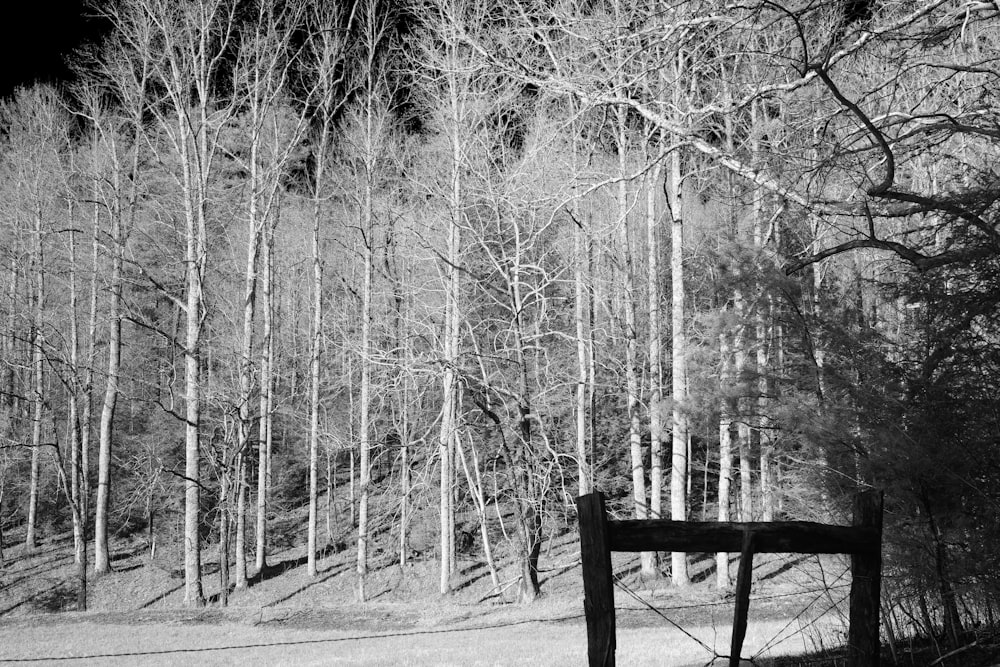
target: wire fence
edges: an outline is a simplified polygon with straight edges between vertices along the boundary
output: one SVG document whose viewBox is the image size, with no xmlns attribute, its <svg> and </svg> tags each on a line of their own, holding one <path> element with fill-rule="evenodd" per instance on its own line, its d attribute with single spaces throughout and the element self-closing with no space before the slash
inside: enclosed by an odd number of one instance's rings
<svg viewBox="0 0 1000 667">
<path fill-rule="evenodd" d="M 849 592 L 842 593 L 852 585 L 847 580 L 851 568 L 845 567 L 832 580 L 828 580 L 820 559 L 817 555 L 816 560 L 820 573 L 819 579 L 822 586 L 777 594 L 750 596 L 752 618 L 754 604 L 780 599 L 808 597 L 806 603 L 795 613 L 750 656 L 741 658 L 756 665 L 768 653 L 783 643 L 816 627 L 822 621 L 836 613 L 843 619 L 842 607 L 849 597 Z M 677 612 L 710 607 L 734 607 L 734 600 L 678 605 L 655 605 L 630 587 L 622 577 L 616 575 L 613 580 L 614 585 L 643 608 L 653 613 L 702 649 L 707 655 L 707 666 L 719 660 L 729 660 L 730 656 L 695 635 L 693 629 L 686 627 L 684 623 L 670 616 L 670 612 Z M 633 608 L 616 605 L 616 610 Z M 829 604 L 819 604 L 825 598 Z M 818 662 L 830 660 L 824 658 Z"/>
</svg>

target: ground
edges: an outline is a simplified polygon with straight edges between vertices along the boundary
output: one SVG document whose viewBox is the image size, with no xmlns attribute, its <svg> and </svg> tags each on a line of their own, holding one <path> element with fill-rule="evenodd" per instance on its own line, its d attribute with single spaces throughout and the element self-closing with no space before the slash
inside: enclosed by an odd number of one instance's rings
<svg viewBox="0 0 1000 667">
<path fill-rule="evenodd" d="M 317 577 L 307 577 L 301 544 L 273 553 L 272 564 L 249 588 L 233 592 L 225 609 L 218 602 L 218 568 L 209 550 L 205 554 L 205 589 L 210 601 L 204 609 L 184 608 L 179 554 L 161 547 L 152 558 L 144 538 L 115 539 L 112 546 L 114 572 L 91 581 L 88 612 L 75 612 L 74 568 L 69 533 L 51 533 L 33 554 L 8 543 L 0 579 L 0 663 L 136 665 L 309 664 L 378 665 L 585 665 L 586 637 L 578 544 L 574 531 L 550 536 L 542 552 L 542 597 L 528 605 L 512 604 L 516 570 L 510 562 L 500 566 L 501 595 L 494 588 L 486 565 L 472 549 L 459 561 L 451 595 L 440 596 L 434 558 L 415 560 L 401 568 L 392 554 L 377 554 L 369 579 L 370 601 L 354 602 L 355 552 L 341 544 L 324 550 Z M 673 589 L 665 579 L 651 583 L 638 580 L 638 555 L 615 554 L 618 665 L 707 665 L 715 654 L 728 655 L 733 601 L 714 590 L 714 558 L 692 555 L 693 584 L 686 590 Z M 761 657 L 814 651 L 841 643 L 846 625 L 843 600 L 849 584 L 845 558 L 761 555 L 756 560 L 750 625 L 742 655 Z"/>
</svg>

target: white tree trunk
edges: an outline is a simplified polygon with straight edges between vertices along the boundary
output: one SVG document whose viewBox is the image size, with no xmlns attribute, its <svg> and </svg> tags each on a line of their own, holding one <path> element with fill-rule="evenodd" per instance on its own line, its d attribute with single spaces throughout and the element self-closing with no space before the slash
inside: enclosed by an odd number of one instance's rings
<svg viewBox="0 0 1000 667">
<path fill-rule="evenodd" d="M 616 194 L 617 216 L 616 222 L 619 230 L 619 242 L 624 262 L 624 268 L 621 276 L 624 317 L 626 400 L 629 429 L 629 448 L 631 469 L 633 514 L 636 519 L 645 519 L 647 515 L 647 502 L 639 409 L 641 391 L 638 372 L 638 351 L 637 312 L 635 289 L 635 263 L 631 245 L 631 236 L 629 232 L 629 213 L 630 207 L 628 185 L 625 177 L 628 172 L 627 154 L 628 144 L 625 112 L 619 108 L 616 112 L 616 135 L 618 154 L 619 181 Z M 641 577 L 646 578 L 656 577 L 655 552 L 641 552 Z"/>
<path fill-rule="evenodd" d="M 580 213 L 579 203 L 575 198 L 570 210 L 575 223 L 574 236 L 574 319 L 576 338 L 577 364 L 577 380 L 575 396 L 576 451 L 577 459 L 578 495 L 585 495 L 591 493 L 593 486 L 591 463 L 588 450 L 588 398 L 590 361 L 589 357 L 591 351 L 588 345 L 588 309 L 586 279 L 589 249 L 589 220 L 585 229 Z M 579 165 L 578 128 L 575 124 L 571 126 L 572 138 L 572 155 L 574 174 L 574 198 L 577 194 L 576 189 L 577 172 Z"/>
<path fill-rule="evenodd" d="M 721 364 L 720 389 L 723 394 L 720 407 L 719 440 L 718 517 L 719 522 L 727 522 L 731 520 L 730 510 L 732 471 L 732 401 L 724 393 L 731 390 L 732 376 L 731 348 L 727 332 L 723 331 L 720 335 L 720 357 Z M 719 551 L 716 555 L 716 585 L 719 590 L 728 590 L 732 584 L 729 570 L 729 553 Z"/>
<path fill-rule="evenodd" d="M 33 266 L 34 272 L 32 330 L 31 340 L 32 348 L 32 410 L 31 455 L 25 545 L 25 549 L 30 552 L 37 548 L 36 532 L 38 499 L 40 475 L 40 450 L 42 442 L 42 424 L 44 404 L 44 366 L 42 322 L 44 307 L 45 274 L 41 211 L 39 210 L 34 221 L 34 249 Z"/>
<path fill-rule="evenodd" d="M 369 179 L 365 194 L 364 226 L 366 233 L 363 242 L 364 281 L 362 298 L 361 367 L 361 380 L 359 406 L 359 444 L 360 448 L 359 467 L 358 545 L 357 562 L 357 599 L 363 603 L 366 599 L 366 583 L 368 571 L 369 511 L 369 499 L 371 471 L 370 453 L 372 372 L 371 345 L 372 297 L 374 273 L 374 256 L 372 251 L 373 217 L 372 185 Z"/>
<path fill-rule="evenodd" d="M 683 262 L 684 255 L 683 212 L 681 194 L 680 155 L 675 151 L 670 158 L 670 175 L 668 192 L 672 217 L 671 232 L 672 332 L 672 386 L 673 408 L 672 414 L 671 519 L 677 521 L 686 521 L 687 485 L 688 420 L 684 404 L 687 398 L 686 366 L 687 340 L 685 326 L 685 280 Z M 671 559 L 672 582 L 679 587 L 689 584 L 686 553 L 674 552 Z"/>
<path fill-rule="evenodd" d="M 81 391 L 86 392 L 79 356 L 80 338 L 78 319 L 78 294 L 76 236 L 74 231 L 69 234 L 70 340 L 70 361 L 72 376 L 69 386 L 69 441 L 71 462 L 69 499 L 72 513 L 74 541 L 74 558 L 77 568 L 77 611 L 87 611 L 87 579 L 88 561 L 87 538 L 87 515 L 83 509 L 85 505 L 84 497 L 87 492 L 82 465 L 82 450 L 81 421 L 79 406 Z M 74 200 L 70 198 L 69 213 L 71 225 L 75 228 L 76 224 Z M 83 422 L 82 427 L 89 430 L 89 423 Z"/>
<path fill-rule="evenodd" d="M 460 253 L 463 194 L 462 172 L 464 147 L 460 133 L 463 126 L 464 107 L 457 67 L 447 78 L 447 108 L 451 149 L 450 188 L 448 195 L 449 220 L 448 225 L 445 274 L 446 278 L 445 292 L 444 357 L 442 416 L 439 440 L 440 482 L 440 593 L 445 594 L 451 591 L 450 579 L 454 564 L 454 523 L 453 492 L 454 465 L 451 457 L 457 428 L 457 399 L 458 385 L 456 371 L 459 346 Z M 450 43 L 446 45 L 448 62 L 458 63 L 458 44 Z"/>
<path fill-rule="evenodd" d="M 268 500 L 271 484 L 272 411 L 274 384 L 272 371 L 274 358 L 274 342 L 273 329 L 274 299 L 273 288 L 274 278 L 273 257 L 274 237 L 273 228 L 268 230 L 267 235 L 264 241 L 262 262 L 263 280 L 262 288 L 263 298 L 262 316 L 263 322 L 260 367 L 260 414 L 258 418 L 258 466 L 256 512 L 255 555 L 255 568 L 259 575 L 267 568 L 267 520 Z"/>
<path fill-rule="evenodd" d="M 654 519 L 663 518 L 662 505 L 662 447 L 663 431 L 661 414 L 662 380 L 660 316 L 659 257 L 658 217 L 656 209 L 656 186 L 660 177 L 660 167 L 655 167 L 647 176 L 646 200 L 647 264 L 647 304 L 649 333 L 648 344 L 650 389 L 649 398 L 649 420 L 651 460 L 650 473 L 650 517 Z"/>
<path fill-rule="evenodd" d="M 309 426 L 309 494 L 307 536 L 307 576 L 315 576 L 317 572 L 318 469 L 319 441 L 320 385 L 322 325 L 322 269 L 320 243 L 320 203 L 318 195 L 314 204 L 312 244 L 313 261 L 312 294 L 312 311 L 310 353 Z M 322 167 L 317 166 L 317 185 L 322 173 Z"/>
</svg>

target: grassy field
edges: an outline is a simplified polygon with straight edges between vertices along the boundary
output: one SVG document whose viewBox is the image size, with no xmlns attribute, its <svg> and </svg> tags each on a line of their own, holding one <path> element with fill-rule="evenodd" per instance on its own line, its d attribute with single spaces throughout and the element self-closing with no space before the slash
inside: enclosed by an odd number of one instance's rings
<svg viewBox="0 0 1000 667">
<path fill-rule="evenodd" d="M 88 613 L 72 612 L 75 599 L 70 535 L 63 533 L 46 535 L 41 548 L 27 555 L 20 545 L 7 547 L 0 573 L 0 664 L 173 665 L 582 665 L 587 659 L 578 545 L 574 532 L 551 536 L 542 557 L 543 596 L 530 606 L 506 603 L 517 575 L 515 566 L 507 562 L 499 570 L 505 594 L 494 591 L 485 565 L 471 552 L 459 562 L 450 596 L 439 596 L 436 562 L 418 559 L 403 569 L 388 554 L 374 559 L 368 586 L 372 598 L 365 604 L 353 602 L 354 556 L 352 549 L 325 549 L 316 578 L 305 575 L 303 548 L 298 543 L 273 554 L 272 565 L 249 588 L 232 592 L 229 607 L 218 606 L 217 566 L 206 551 L 205 584 L 209 605 L 198 610 L 184 608 L 179 554 L 161 547 L 153 560 L 142 539 L 117 540 L 113 548 L 114 572 L 91 582 Z M 714 590 L 714 558 L 692 556 L 693 586 L 681 591 L 664 582 L 639 582 L 636 555 L 615 554 L 615 576 L 623 588 L 616 592 L 619 665 L 706 665 L 729 651 L 733 602 Z M 762 556 L 756 559 L 751 618 L 743 655 L 754 656 L 767 647 L 761 657 L 803 653 L 841 644 L 844 630 L 843 605 L 836 603 L 847 594 L 846 562 L 838 557 Z"/>
<path fill-rule="evenodd" d="M 490 624 L 488 618 L 478 624 L 492 626 L 482 629 L 465 629 L 461 626 L 417 628 L 395 632 L 360 633 L 326 629 L 294 627 L 294 620 L 259 624 L 167 614 L 158 618 L 148 616 L 133 624 L 118 615 L 75 614 L 59 620 L 23 619 L 0 626 L 0 661 L 30 660 L 36 664 L 164 665 L 193 664 L 204 665 L 255 664 L 282 665 L 533 665 L 574 666 L 586 663 L 586 632 L 582 619 L 555 622 L 517 621 Z M 712 662 L 713 654 L 673 627 L 622 628 L 618 633 L 617 661 L 623 665 L 704 665 Z M 768 621 L 751 626 L 743 655 L 752 655 L 783 628 L 779 621 Z M 695 627 L 684 629 L 707 644 L 727 652 L 728 627 Z M 792 637 L 770 654 L 795 653 L 805 649 L 800 637 Z"/>
</svg>

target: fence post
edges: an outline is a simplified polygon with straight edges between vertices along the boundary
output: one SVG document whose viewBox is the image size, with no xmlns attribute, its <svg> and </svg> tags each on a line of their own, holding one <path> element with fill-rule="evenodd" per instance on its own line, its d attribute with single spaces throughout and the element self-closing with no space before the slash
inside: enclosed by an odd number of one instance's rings
<svg viewBox="0 0 1000 667">
<path fill-rule="evenodd" d="M 580 532 L 582 573 L 584 586 L 584 603 L 588 640 L 588 659 L 590 667 L 614 667 L 616 636 L 611 557 L 605 501 L 603 493 L 595 492 L 577 498 L 578 519 Z"/>
<path fill-rule="evenodd" d="M 848 640 L 848 667 L 878 667 L 880 658 L 879 610 L 880 605 L 881 552 L 883 513 L 883 495 L 881 491 L 867 490 L 855 497 L 853 526 L 874 528 L 877 537 L 871 547 L 862 553 L 853 554 L 851 558 L 852 582 L 850 596 L 850 622 Z"/>
<path fill-rule="evenodd" d="M 748 530 L 744 533 L 744 539 L 740 559 L 737 582 L 735 610 L 729 663 L 730 667 L 737 667 L 740 663 L 741 652 L 747 629 L 749 604 L 749 599 L 752 583 L 752 579 L 754 548 L 754 536 L 752 531 Z"/>
</svg>

